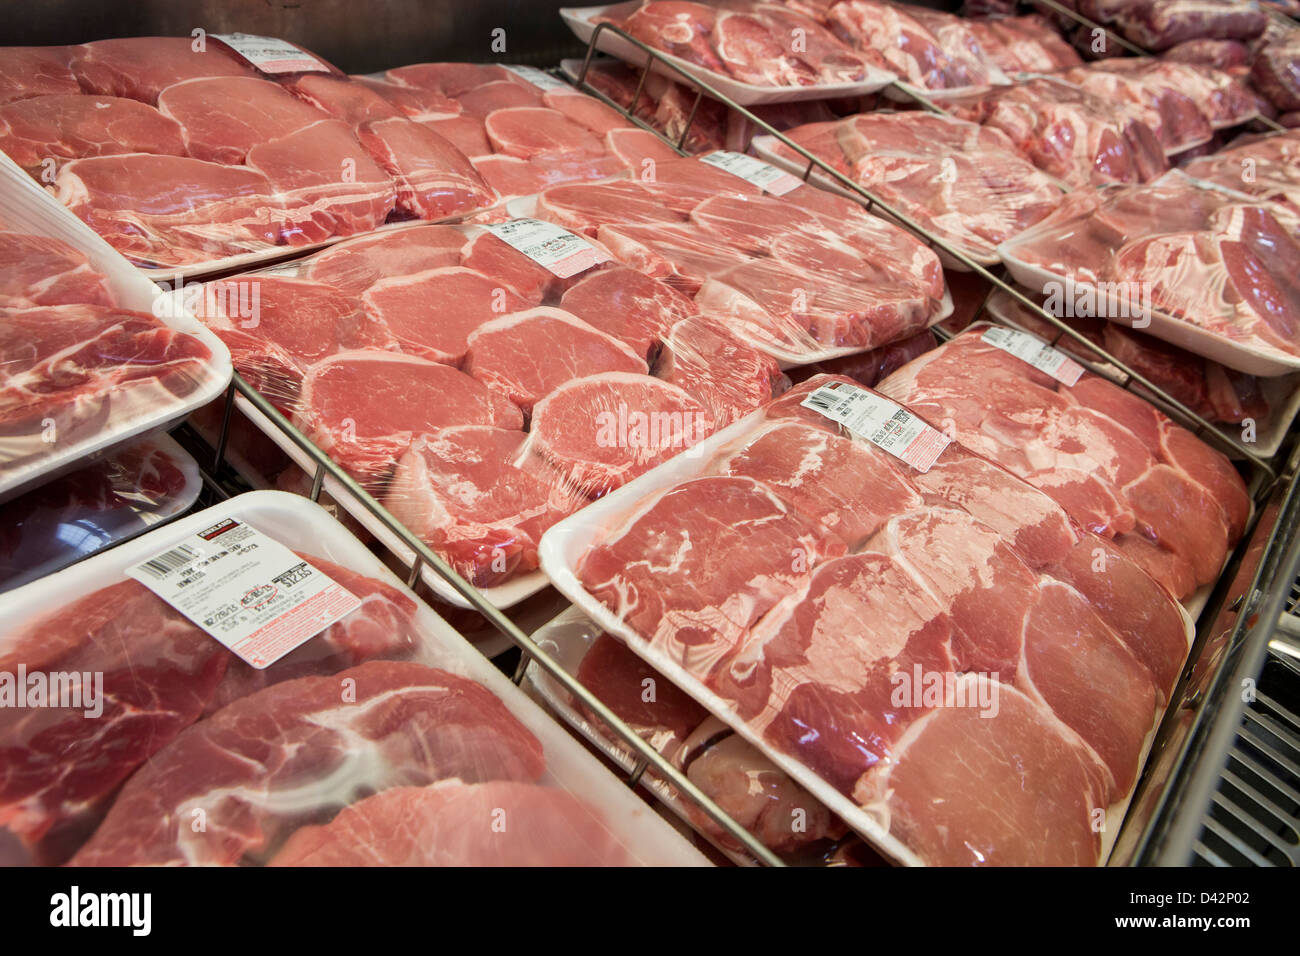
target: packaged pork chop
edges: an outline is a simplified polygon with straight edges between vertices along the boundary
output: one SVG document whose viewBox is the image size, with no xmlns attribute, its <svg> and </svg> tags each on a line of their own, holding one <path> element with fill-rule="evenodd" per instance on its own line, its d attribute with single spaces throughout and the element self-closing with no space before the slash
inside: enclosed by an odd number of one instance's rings
<svg viewBox="0 0 1300 956">
<path fill-rule="evenodd" d="M 899 231 L 852 208 L 843 226 L 894 244 L 871 252 L 835 237 L 828 222 L 781 200 L 765 200 L 744 179 L 695 163 L 705 174 L 737 183 L 734 203 L 718 205 L 717 218 L 689 228 L 744 271 L 690 287 L 668 275 L 620 261 L 607 243 L 552 220 L 525 218 L 472 227 L 422 226 L 349 242 L 274 271 L 210 282 L 193 305 L 233 352 L 240 374 L 476 588 L 511 588 L 493 597 L 514 602 L 545 585 L 537 570 L 537 543 L 545 528 L 764 404 L 786 387 L 787 379 L 753 328 L 812 338 L 801 323 L 816 321 L 858 344 L 830 350 L 829 355 L 860 352 L 938 320 L 942 281 L 932 254 Z M 836 296 L 795 296 L 788 282 L 810 282 L 780 260 L 725 245 L 736 214 L 795 216 L 790 226 L 772 221 L 763 240 L 797 249 L 805 260 L 838 256 L 847 278 L 817 277 Z M 582 209 L 598 209 L 606 196 L 635 197 L 640 209 L 651 206 L 654 194 L 642 181 L 621 180 L 607 191 L 557 186 L 536 207 L 581 189 Z M 428 578 L 443 598 L 464 601 L 440 579 Z M 885 257 L 895 249 L 914 259 L 907 267 Z M 302 453 L 267 421 L 290 455 Z M 878 278 L 888 268 L 900 277 L 890 285 Z M 785 284 L 764 286 L 761 276 L 784 278 Z"/>
<path fill-rule="evenodd" d="M 4 205 L 4 222 L 0 224 L 0 502 L 76 468 L 81 459 L 103 453 L 135 437 L 162 430 L 219 394 L 230 381 L 229 354 L 221 342 L 191 315 L 158 296 L 158 289 L 87 227 L 52 204 L 19 168 L 0 156 L 0 192 Z"/>
<path fill-rule="evenodd" d="M 7 863 L 69 863 L 75 866 L 168 865 L 616 865 L 700 862 L 699 856 L 398 582 L 368 551 L 316 506 L 294 495 L 256 491 L 236 498 L 12 593 L 0 615 L 0 667 L 10 699 L 0 713 L 0 739 L 9 771 L 0 790 L 0 859 Z"/>
<path fill-rule="evenodd" d="M 1002 257 L 1019 283 L 1028 288 L 1069 301 L 1072 309 L 1099 313 L 1243 372 L 1266 376 L 1284 374 L 1300 367 L 1300 293 L 1293 282 L 1300 265 L 1299 219 L 1288 207 L 1193 178 L 1175 169 L 1153 183 L 1071 194 L 1053 215 L 1001 247 Z"/>
<path fill-rule="evenodd" d="M 64 49 L 59 58 L 79 88 L 55 94 L 6 72 L 0 75 L 0 148 L 127 257 L 159 274 L 191 275 L 242 266 L 402 221 L 458 219 L 514 195 L 532 193 L 556 182 L 601 179 L 623 172 L 656 138 L 598 102 L 535 70 L 465 64 L 418 64 L 380 78 L 348 77 L 308 52 L 268 37 L 117 38 Z"/>
<path fill-rule="evenodd" d="M 1192 639 L 1191 620 L 1165 589 L 1125 555 L 1075 523 L 1053 500 L 888 399 L 841 376 L 813 377 L 706 443 L 696 457 L 673 461 L 553 528 L 543 541 L 543 563 L 558 588 L 605 629 L 750 742 L 886 855 L 902 863 L 934 865 L 1095 864 L 1104 861 Z"/>
</svg>

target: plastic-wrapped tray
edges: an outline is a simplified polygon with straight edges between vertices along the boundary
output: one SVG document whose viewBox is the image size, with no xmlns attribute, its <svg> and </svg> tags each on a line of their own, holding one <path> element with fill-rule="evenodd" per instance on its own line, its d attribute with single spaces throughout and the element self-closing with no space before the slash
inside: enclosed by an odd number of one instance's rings
<svg viewBox="0 0 1300 956">
<path fill-rule="evenodd" d="M 633 858 L 646 865 L 703 865 L 705 859 L 673 830 L 431 610 L 416 599 L 381 562 L 320 507 L 299 496 L 280 492 L 249 492 L 198 513 L 9 594 L 0 601 L 0 631 L 7 634 L 58 605 L 123 580 L 126 568 L 155 556 L 195 534 L 231 517 L 294 549 L 327 560 L 394 589 L 414 601 L 414 630 L 419 643 L 417 661 L 474 681 L 490 691 L 542 744 L 546 768 L 538 783 L 569 791 L 600 813 L 605 829 Z"/>
<path fill-rule="evenodd" d="M 662 51 L 655 51 L 665 60 L 713 87 L 734 103 L 743 106 L 792 101 L 856 96 L 872 93 L 884 88 L 896 80 L 891 73 L 868 65 L 865 79 L 859 82 L 786 87 L 762 86 L 741 82 Z M 560 16 L 580 40 L 589 44 L 596 27 L 595 18 L 619 8 L 635 9 L 636 3 L 628 3 L 591 7 L 561 8 Z M 611 32 L 602 31 L 596 47 L 639 68 L 644 67 L 646 58 L 643 51 Z M 680 74 L 656 61 L 651 64 L 652 70 L 676 80 L 683 79 Z"/>
<path fill-rule="evenodd" d="M 112 416 L 91 435 L 50 444 L 48 452 L 17 466 L 0 469 L 0 502 L 75 467 L 80 460 L 104 453 L 129 439 L 167 428 L 221 393 L 231 378 L 230 356 L 224 344 L 195 318 L 160 295 L 159 290 L 87 226 L 53 200 L 8 157 L 0 156 L 0 196 L 4 226 L 11 231 L 56 238 L 84 254 L 93 268 L 105 278 L 118 306 L 155 315 L 167 326 L 197 339 L 210 353 L 208 359 L 199 363 L 187 394 L 156 402 L 123 416 Z"/>
<path fill-rule="evenodd" d="M 1261 377 L 1282 376 L 1300 369 L 1300 355 L 1289 354 L 1271 346 L 1250 344 L 1218 334 L 1156 308 L 1150 308 L 1148 325 L 1141 331 L 1236 370 Z M 1098 291 L 1096 284 L 1072 278 L 1027 261 L 1017 254 L 1018 249 L 1050 230 L 1061 228 L 1049 219 L 999 246 L 999 254 L 1015 281 L 1029 290 L 1038 291 L 1053 287 L 1059 289 L 1092 287 L 1094 298 Z M 1158 187 L 1165 182 L 1176 184 L 1180 180 L 1200 188 L 1216 191 L 1245 202 L 1260 203 L 1258 199 L 1228 190 L 1214 184 L 1191 179 L 1175 170 L 1148 186 Z M 1106 298 L 1114 315 L 1128 315 L 1129 305 L 1110 293 Z"/>
<path fill-rule="evenodd" d="M 26 495 L 0 505 L 0 521 L 6 535 L 16 535 L 13 551 L 0 560 L 0 592 L 15 588 L 145 532 L 184 513 L 195 504 L 202 486 L 197 462 L 167 435 L 161 434 L 133 442 L 83 468 L 68 474 L 28 493 L 41 499 L 29 503 Z"/>
<path fill-rule="evenodd" d="M 924 861 L 874 816 L 850 799 L 805 764 L 779 751 L 734 712 L 731 704 L 668 655 L 639 636 L 629 625 L 586 590 L 576 571 L 581 558 L 609 529 L 618 527 L 643 510 L 644 504 L 657 493 L 704 474 L 714 453 L 743 436 L 763 420 L 764 412 L 757 412 L 713 436 L 699 446 L 696 454 L 678 457 L 638 479 L 553 527 L 542 540 L 542 564 L 557 588 L 574 602 L 575 606 L 606 631 L 619 637 L 639 656 L 762 751 L 880 851 L 900 863 L 919 866 Z M 1106 861 L 1135 788 L 1131 788 L 1106 809 L 1100 845 L 1100 860 Z M 1156 722 L 1152 722 L 1141 743 L 1138 768 L 1144 763 L 1154 738 Z M 1182 614 L 1184 638 L 1190 647 L 1193 632 L 1190 617 Z M 704 643 L 700 653 L 710 653 Z"/>
<path fill-rule="evenodd" d="M 1271 411 L 1264 427 L 1256 432 L 1252 450 L 1262 458 L 1271 458 L 1278 452 L 1300 410 L 1300 375 L 1291 374 L 1279 377 L 1270 377 L 1260 381 L 1260 390 Z M 1008 305 L 1013 301 L 1006 297 L 995 294 L 989 297 L 985 306 L 987 313 L 1000 323 L 1014 327 L 1021 327 Z M 1115 366 L 1093 359 L 1092 369 L 1119 383 L 1123 380 L 1123 374 Z M 1223 422 L 1219 427 L 1228 432 L 1236 426 Z M 1080 353 L 1089 357 L 1089 351 L 1079 346 Z M 1164 403 L 1155 402 L 1159 407 Z"/>
</svg>

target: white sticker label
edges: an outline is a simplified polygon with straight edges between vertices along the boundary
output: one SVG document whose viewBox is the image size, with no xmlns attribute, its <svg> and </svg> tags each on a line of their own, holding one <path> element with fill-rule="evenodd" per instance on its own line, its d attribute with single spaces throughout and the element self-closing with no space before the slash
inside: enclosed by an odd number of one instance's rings
<svg viewBox="0 0 1300 956">
<path fill-rule="evenodd" d="M 983 341 L 1005 351 L 1068 386 L 1076 384 L 1084 371 L 1083 367 L 1064 353 L 1050 346 L 1031 334 L 1018 330 L 1001 327 L 990 327 L 981 335 Z"/>
<path fill-rule="evenodd" d="M 504 223 L 486 226 L 488 230 L 514 248 L 561 278 L 569 278 L 603 262 L 612 261 L 610 255 L 581 237 L 554 224 L 534 219 L 516 219 Z"/>
<path fill-rule="evenodd" d="M 951 442 L 948 437 L 899 405 L 875 393 L 844 383 L 837 382 L 817 389 L 800 404 L 846 426 L 850 432 L 869 441 L 923 473 L 928 471 Z"/>
<path fill-rule="evenodd" d="M 534 67 L 521 65 L 504 65 L 506 70 L 518 76 L 541 90 L 546 91 L 560 89 L 578 93 L 569 84 Z"/>
<path fill-rule="evenodd" d="M 781 196 L 802 185 L 802 181 L 793 175 L 745 154 L 726 150 L 720 150 L 698 158 L 705 162 L 740 178 L 775 196 Z"/>
<path fill-rule="evenodd" d="M 319 60 L 293 44 L 277 38 L 234 33 L 230 34 L 213 34 L 212 36 L 226 44 L 258 70 L 267 74 L 280 74 L 298 72 L 330 72 L 330 68 Z"/>
<path fill-rule="evenodd" d="M 362 605 L 360 599 L 287 548 L 243 522 L 227 518 L 150 559 L 129 568 L 125 571 L 257 670 L 265 668 Z"/>
</svg>

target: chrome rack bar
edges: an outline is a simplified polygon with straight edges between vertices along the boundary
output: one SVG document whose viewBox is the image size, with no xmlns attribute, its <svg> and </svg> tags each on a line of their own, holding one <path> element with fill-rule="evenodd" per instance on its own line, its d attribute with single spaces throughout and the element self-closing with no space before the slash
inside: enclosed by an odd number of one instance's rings
<svg viewBox="0 0 1300 956">
<path fill-rule="evenodd" d="M 769 866 L 783 866 L 783 862 L 755 837 L 737 823 L 710 798 L 619 718 L 562 666 L 460 576 L 421 540 L 407 529 L 349 475 L 297 429 L 266 399 L 235 373 L 228 397 L 227 420 L 235 392 L 242 396 L 316 463 L 319 481 L 327 473 L 360 505 L 402 541 L 415 555 L 413 577 L 421 561 L 433 569 L 495 627 L 514 642 L 525 656 L 532 659 L 568 692 L 607 724 L 636 754 L 637 758 L 688 796 L 716 823 L 743 845 L 748 853 Z"/>
<path fill-rule="evenodd" d="M 609 32 L 646 53 L 646 66 L 638 90 L 644 85 L 644 74 L 654 62 L 681 77 L 686 84 L 723 103 L 807 161 L 804 179 L 808 181 L 814 167 L 854 195 L 867 210 L 879 209 L 933 249 L 944 253 L 963 267 L 1012 297 L 1063 334 L 1068 336 L 1123 374 L 1125 388 L 1135 383 L 1165 404 L 1199 436 L 1208 437 L 1225 449 L 1246 459 L 1265 479 L 1259 483 L 1261 496 L 1276 478 L 1276 472 L 1265 460 L 1096 344 L 1052 314 L 1022 292 L 945 240 L 930 232 L 910 217 L 886 203 L 862 186 L 801 146 L 744 107 L 736 103 L 707 82 L 668 60 L 658 51 L 607 22 L 600 22 L 592 33 L 583 67 L 577 82 L 578 88 L 590 88 L 585 78 L 602 32 Z M 939 113 L 945 112 L 927 98 L 895 82 L 894 87 L 929 110 Z"/>
</svg>

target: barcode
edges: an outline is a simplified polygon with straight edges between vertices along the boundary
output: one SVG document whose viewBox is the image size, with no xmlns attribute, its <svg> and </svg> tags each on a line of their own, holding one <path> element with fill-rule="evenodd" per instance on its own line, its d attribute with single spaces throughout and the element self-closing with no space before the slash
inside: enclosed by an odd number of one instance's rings
<svg viewBox="0 0 1300 956">
<path fill-rule="evenodd" d="M 803 402 L 807 406 L 815 408 L 824 412 L 833 412 L 842 402 L 832 389 L 818 389 Z"/>
<path fill-rule="evenodd" d="M 141 570 L 147 571 L 156 578 L 162 578 L 171 572 L 178 570 L 184 567 L 190 562 L 200 556 L 198 552 L 188 545 L 180 545 L 140 565 Z"/>
</svg>

